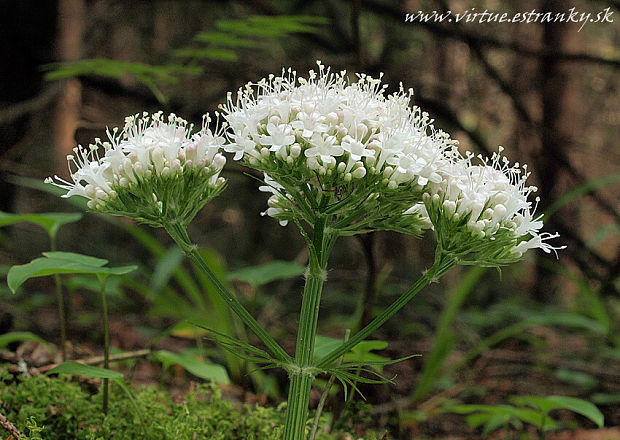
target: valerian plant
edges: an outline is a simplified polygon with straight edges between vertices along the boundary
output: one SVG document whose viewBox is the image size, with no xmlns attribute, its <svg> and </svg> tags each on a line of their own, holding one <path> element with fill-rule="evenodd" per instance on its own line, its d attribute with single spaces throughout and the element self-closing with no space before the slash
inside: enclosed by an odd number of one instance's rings
<svg viewBox="0 0 620 440">
<path fill-rule="evenodd" d="M 254 362 L 286 369 L 290 382 L 284 433 L 285 440 L 302 440 L 306 434 L 310 389 L 317 374 L 330 373 L 347 386 L 360 380 L 361 363 L 340 362 L 340 358 L 376 330 L 414 297 L 421 289 L 457 265 L 500 266 L 520 260 L 528 249 L 539 248 L 548 253 L 560 248 L 547 242 L 558 235 L 541 232 L 543 224 L 529 196 L 537 189 L 526 184 L 529 173 L 496 153 L 490 160 L 467 153 L 463 156 L 448 134 L 435 128 L 428 114 L 410 104 L 412 91 L 403 89 L 386 97 L 383 81 L 359 73 L 353 83 L 345 72 L 333 73 L 319 62 L 318 72 L 310 71 L 307 79 L 290 69 L 240 88 L 235 97 L 231 92 L 221 110 L 224 121 L 211 131 L 208 116 L 198 132 L 174 114 L 166 120 L 160 114 L 129 117 L 124 130 L 108 132 L 109 142 L 97 141 L 87 149 L 80 148 L 69 158 L 72 182 L 57 179 L 57 185 L 69 190 L 66 196 L 87 196 L 90 209 L 133 218 L 165 229 L 206 274 L 227 303 L 268 348 L 269 352 L 217 333 L 216 337 L 226 346 Z M 219 175 L 225 161 L 222 151 L 234 154 L 233 159 L 265 174 L 261 190 L 270 194 L 266 215 L 276 218 L 283 225 L 294 223 L 308 245 L 310 258 L 306 272 L 295 354 L 293 358 L 275 341 L 217 279 L 189 239 L 186 227 L 198 210 L 221 191 L 226 183 Z M 386 229 L 420 237 L 425 230 L 433 230 L 437 241 L 434 264 L 413 285 L 364 328 L 320 359 L 313 358 L 319 311 L 329 256 L 338 237 Z"/>
</svg>

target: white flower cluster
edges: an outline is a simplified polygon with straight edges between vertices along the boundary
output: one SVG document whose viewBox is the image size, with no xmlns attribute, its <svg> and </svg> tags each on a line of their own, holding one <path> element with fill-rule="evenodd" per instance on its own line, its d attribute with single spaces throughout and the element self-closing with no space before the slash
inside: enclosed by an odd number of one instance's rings
<svg viewBox="0 0 620 440">
<path fill-rule="evenodd" d="M 560 236 L 540 231 L 543 225 L 542 216 L 533 218 L 539 200 L 537 196 L 534 206 L 527 198 L 538 189 L 527 185 L 526 181 L 530 175 L 525 164 L 521 169 L 518 163 L 510 165 L 507 158 L 500 155 L 504 148 L 500 147 L 498 153 L 494 153 L 490 161 L 480 155 L 476 157 L 481 163 L 473 165 L 474 155 L 468 152 L 465 157 L 456 154 L 450 164 L 440 171 L 443 180 L 438 183 L 430 182 L 424 195 L 425 207 L 428 213 L 433 213 L 433 224 L 439 224 L 447 219 L 452 222 L 463 222 L 463 227 L 475 237 L 493 239 L 497 234 L 508 232 L 513 245 L 510 249 L 511 255 L 518 258 L 527 250 L 533 248 L 541 248 L 547 253 L 564 247 L 554 247 L 545 241 Z"/>
<path fill-rule="evenodd" d="M 229 144 L 224 147 L 237 160 L 244 159 L 249 166 L 265 172 L 265 184 L 261 190 L 271 193 L 266 214 L 276 218 L 283 224 L 294 216 L 295 194 L 308 197 L 308 187 L 324 195 L 348 185 L 351 196 L 357 191 L 364 197 L 362 204 L 376 211 L 401 208 L 397 202 L 381 206 L 382 200 L 407 200 L 401 196 L 407 193 L 416 194 L 411 203 L 393 215 L 389 225 L 395 224 L 394 219 L 405 216 L 415 217 L 418 230 L 432 226 L 440 237 L 443 232 L 455 235 L 456 231 L 466 232 L 469 241 L 486 238 L 492 240 L 508 237 L 511 258 L 518 258 L 529 248 L 542 248 L 546 253 L 556 249 L 546 241 L 558 235 L 541 232 L 542 220 L 534 217 L 535 206 L 527 198 L 536 188 L 524 184 L 529 174 L 526 167 L 510 166 L 499 153 L 475 166 L 471 152 L 463 157 L 447 134 L 434 128 L 427 114 L 409 104 L 413 92 L 402 89 L 389 97 L 384 95 L 386 86 L 380 80 L 358 73 L 356 83 L 350 83 L 344 72 L 332 73 L 319 62 L 319 72 L 310 71 L 308 79 L 298 77 L 291 69 L 240 89 L 235 100 L 230 93 L 222 112 L 229 125 Z M 292 191 L 304 186 L 304 191 Z"/>
<path fill-rule="evenodd" d="M 230 126 L 231 143 L 225 147 L 226 151 L 235 153 L 234 160 L 244 158 L 253 167 L 267 171 L 278 172 L 293 167 L 297 170 L 303 167 L 313 175 L 333 177 L 340 183 L 363 179 L 368 174 L 379 175 L 383 183 L 393 189 L 402 183 L 424 185 L 429 181 L 439 181 L 438 169 L 445 149 L 455 144 L 446 133 L 434 129 L 427 114 L 408 106 L 412 92 L 402 90 L 388 97 L 384 96 L 385 86 L 381 81 L 362 74 L 355 83 L 349 83 L 344 72 L 333 73 L 319 62 L 319 75 L 310 70 L 309 79 L 300 78 L 290 69 L 278 77 L 272 75 L 255 84 L 248 84 L 238 92 L 235 101 L 230 93 L 223 114 Z M 273 169 L 272 163 L 278 163 L 280 170 Z"/>
<path fill-rule="evenodd" d="M 212 190 L 224 186 L 224 180 L 219 174 L 227 160 L 220 152 L 225 141 L 220 129 L 213 132 L 208 128 L 210 117 L 205 115 L 202 129 L 192 135 L 193 126 L 174 114 L 164 118 L 161 112 L 150 115 L 146 112 L 141 115 L 126 117 L 124 130 L 119 133 L 118 127 L 107 131 L 108 141 L 102 141 L 98 138 L 87 148 L 80 146 L 74 148 L 74 154 L 67 157 L 72 182 L 57 177 L 47 178 L 46 182 L 68 190 L 64 197 L 76 195 L 88 198 L 88 207 L 93 210 L 106 211 L 114 210 L 127 211 L 131 207 L 123 207 L 122 193 L 133 193 L 135 202 L 152 205 L 154 200 L 161 205 L 166 195 L 162 185 L 176 179 L 179 186 L 183 178 L 200 176 Z M 135 200 L 145 195 L 137 189 L 144 190 L 148 200 Z"/>
</svg>

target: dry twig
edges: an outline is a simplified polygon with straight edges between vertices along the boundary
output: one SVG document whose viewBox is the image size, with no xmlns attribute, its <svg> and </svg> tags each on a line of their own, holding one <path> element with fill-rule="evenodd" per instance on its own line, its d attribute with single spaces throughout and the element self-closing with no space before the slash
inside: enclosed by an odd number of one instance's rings
<svg viewBox="0 0 620 440">
<path fill-rule="evenodd" d="M 22 432 L 10 421 L 1 413 L 0 414 L 0 427 L 1 427 L 12 436 L 15 440 L 19 439 L 22 434 Z"/>
</svg>

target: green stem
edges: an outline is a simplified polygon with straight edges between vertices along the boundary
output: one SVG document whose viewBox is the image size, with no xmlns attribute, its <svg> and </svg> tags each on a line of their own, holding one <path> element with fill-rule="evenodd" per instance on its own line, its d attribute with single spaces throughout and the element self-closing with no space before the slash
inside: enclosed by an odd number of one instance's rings
<svg viewBox="0 0 620 440">
<path fill-rule="evenodd" d="M 109 327 L 108 312 L 107 301 L 105 293 L 105 280 L 100 277 L 100 291 L 102 306 L 104 329 L 104 368 L 109 370 L 109 354 L 110 348 Z M 103 379 L 103 413 L 107 415 L 109 406 L 109 379 Z"/>
<path fill-rule="evenodd" d="M 330 240 L 329 235 L 325 233 L 327 219 L 321 216 L 314 225 L 314 231 L 313 244 L 310 248 L 310 260 L 304 288 L 296 346 L 295 367 L 289 370 L 290 382 L 283 440 L 302 440 L 305 435 L 305 431 L 308 414 L 308 408 L 311 386 L 314 379 L 313 358 L 321 296 L 324 282 L 326 265 Z"/>
<path fill-rule="evenodd" d="M 313 422 L 312 428 L 310 433 L 309 440 L 315 440 L 317 432 L 321 414 L 324 407 L 331 388 L 334 382 L 336 377 L 332 374 L 329 378 L 323 393 L 318 404 Z M 350 334 L 350 329 L 346 329 L 344 338 L 344 342 L 348 341 Z M 341 356 L 338 361 L 338 365 L 341 365 L 345 357 Z"/>
<path fill-rule="evenodd" d="M 201 256 L 196 247 L 191 241 L 184 226 L 178 223 L 172 222 L 164 224 L 165 229 L 186 254 L 203 272 L 207 278 L 226 303 L 237 315 L 256 335 L 265 345 L 278 360 L 285 364 L 289 364 L 292 360 L 283 348 L 270 336 L 247 310 L 221 282 Z"/>
<path fill-rule="evenodd" d="M 403 294 L 370 323 L 352 337 L 348 342 L 344 343 L 339 347 L 333 350 L 320 360 L 315 366 L 319 369 L 324 368 L 335 362 L 338 358 L 346 353 L 369 336 L 410 301 L 416 294 L 426 286 L 437 279 L 448 271 L 456 264 L 456 259 L 443 257 L 439 251 L 433 266 L 424 274 L 418 280 L 408 291 Z"/>
<path fill-rule="evenodd" d="M 54 274 L 55 290 L 57 301 L 59 320 L 60 326 L 61 346 L 62 358 L 63 362 L 67 360 L 67 351 L 66 347 L 67 337 L 66 323 L 64 305 L 64 301 L 62 291 L 62 286 L 60 278 L 60 275 Z M 51 251 L 54 252 L 56 251 L 56 240 L 55 235 L 50 235 L 50 243 Z"/>
</svg>

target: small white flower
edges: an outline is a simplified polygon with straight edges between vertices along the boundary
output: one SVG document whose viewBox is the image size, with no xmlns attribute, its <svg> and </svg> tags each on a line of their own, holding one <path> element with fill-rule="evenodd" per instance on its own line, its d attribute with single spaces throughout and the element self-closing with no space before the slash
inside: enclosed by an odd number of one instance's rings
<svg viewBox="0 0 620 440">
<path fill-rule="evenodd" d="M 291 126 L 287 124 L 282 124 L 276 125 L 272 123 L 268 123 L 266 129 L 269 135 L 263 135 L 260 141 L 262 145 L 271 146 L 270 151 L 279 151 L 281 148 L 289 146 L 295 142 L 295 136 L 292 134 L 293 130 Z"/>
<path fill-rule="evenodd" d="M 311 148 L 306 149 L 304 153 L 307 158 L 319 156 L 324 164 L 331 162 L 332 158 L 341 156 L 344 152 L 343 146 L 336 145 L 337 139 L 333 136 L 327 136 L 317 133 L 312 136 L 310 140 Z"/>
<path fill-rule="evenodd" d="M 329 127 L 325 123 L 326 117 L 315 111 L 311 111 L 310 113 L 300 112 L 297 115 L 297 119 L 290 123 L 294 129 L 301 131 L 301 136 L 307 139 L 312 138 L 314 134 L 327 132 Z"/>
</svg>

